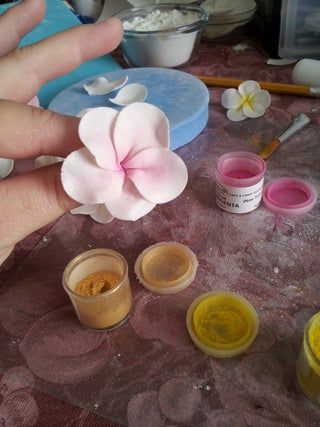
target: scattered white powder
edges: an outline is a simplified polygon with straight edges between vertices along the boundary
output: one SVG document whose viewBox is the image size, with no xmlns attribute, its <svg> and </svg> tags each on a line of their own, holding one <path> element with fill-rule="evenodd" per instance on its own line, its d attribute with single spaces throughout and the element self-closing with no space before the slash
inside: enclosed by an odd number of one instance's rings
<svg viewBox="0 0 320 427">
<path fill-rule="evenodd" d="M 149 13 L 144 17 L 137 16 L 133 20 L 129 21 L 124 21 L 123 26 L 125 30 L 144 31 L 156 31 L 176 28 L 188 25 L 198 21 L 200 16 L 196 13 L 192 12 L 183 13 L 176 9 L 171 10 L 166 12 L 162 12 L 159 10 L 155 10 Z"/>
<path fill-rule="evenodd" d="M 244 43 L 239 43 L 241 44 L 234 45 L 232 49 L 236 52 L 242 52 L 247 50 L 249 46 L 248 44 Z"/>
</svg>

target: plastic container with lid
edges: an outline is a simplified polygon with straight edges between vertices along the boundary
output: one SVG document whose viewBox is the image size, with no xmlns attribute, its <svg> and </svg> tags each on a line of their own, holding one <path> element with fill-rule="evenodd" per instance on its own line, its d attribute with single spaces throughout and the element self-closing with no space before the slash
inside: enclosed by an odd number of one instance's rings
<svg viewBox="0 0 320 427">
<path fill-rule="evenodd" d="M 283 58 L 320 58 L 320 17 L 319 0 L 282 0 L 280 33 L 279 42 L 279 56 Z"/>
<path fill-rule="evenodd" d="M 299 359 L 297 365 L 297 380 L 303 392 L 309 397 L 320 404 L 320 313 L 317 313 L 309 320 L 305 327 L 303 341 Z"/>
<path fill-rule="evenodd" d="M 266 170 L 266 166 L 264 160 L 259 156 L 253 153 L 247 152 L 232 152 L 221 156 L 217 159 L 215 167 L 216 183 L 216 201 L 218 206 L 225 211 L 233 213 L 247 213 L 257 208 L 261 202 L 264 179 L 264 175 Z"/>
<path fill-rule="evenodd" d="M 319 41 L 320 33 L 320 19 L 319 0 L 256 0 L 258 7 L 255 17 L 255 22 L 259 36 L 268 52 L 273 58 L 277 57 L 293 59 L 308 58 L 320 59 L 320 45 Z"/>
<path fill-rule="evenodd" d="M 130 316 L 132 305 L 132 297 L 128 274 L 128 266 L 126 260 L 117 252 L 112 250 L 100 248 L 84 252 L 72 259 L 66 267 L 63 274 L 63 286 L 69 297 L 73 305 L 79 320 L 83 325 L 91 329 L 98 330 L 109 330 L 119 326 L 125 322 Z M 117 274 L 121 281 L 114 287 L 97 295 L 88 296 L 80 295 L 75 292 L 77 284 L 91 274 L 103 271 Z"/>
<path fill-rule="evenodd" d="M 188 331 L 191 338 L 194 343 L 199 349 L 212 356 L 219 358 L 227 358 L 239 355 L 249 348 L 256 337 L 258 331 L 259 323 L 258 316 L 256 311 L 249 301 L 235 293 L 221 290 L 214 292 L 209 292 L 201 295 L 193 301 L 187 312 L 186 322 Z"/>
</svg>

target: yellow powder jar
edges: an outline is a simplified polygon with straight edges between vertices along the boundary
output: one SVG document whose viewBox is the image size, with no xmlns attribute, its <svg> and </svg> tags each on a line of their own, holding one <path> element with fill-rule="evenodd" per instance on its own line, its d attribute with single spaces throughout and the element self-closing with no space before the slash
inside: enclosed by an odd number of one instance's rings
<svg viewBox="0 0 320 427">
<path fill-rule="evenodd" d="M 97 330 L 109 330 L 121 325 L 129 318 L 132 306 L 132 295 L 128 275 L 128 266 L 126 261 L 118 252 L 111 250 L 102 248 L 87 251 L 72 259 L 65 269 L 62 280 L 64 288 L 70 298 L 80 322 L 86 327 Z M 120 282 L 114 287 L 102 293 L 93 296 L 79 295 L 74 291 L 78 283 L 89 275 L 102 271 L 114 273 L 120 276 Z"/>
<path fill-rule="evenodd" d="M 297 366 L 297 377 L 298 383 L 305 394 L 319 404 L 320 404 L 320 312 L 312 317 L 305 326 L 304 333 L 303 342 Z"/>
</svg>

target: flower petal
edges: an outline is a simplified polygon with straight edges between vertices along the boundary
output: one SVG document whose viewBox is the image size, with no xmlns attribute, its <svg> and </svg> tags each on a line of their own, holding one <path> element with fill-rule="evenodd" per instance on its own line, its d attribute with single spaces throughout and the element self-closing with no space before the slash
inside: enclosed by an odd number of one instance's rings
<svg viewBox="0 0 320 427">
<path fill-rule="evenodd" d="M 261 88 L 257 81 L 252 80 L 248 80 L 243 82 L 239 85 L 238 89 L 241 96 L 246 98 L 255 92 L 257 92 L 261 90 Z"/>
<path fill-rule="evenodd" d="M 118 161 L 119 163 L 128 157 L 132 157 L 140 151 L 147 148 L 158 147 L 169 148 L 169 123 L 167 118 L 161 110 L 155 106 L 147 103 L 133 103 L 126 107 L 119 113 L 114 130 L 114 143 Z"/>
<path fill-rule="evenodd" d="M 250 118 L 256 118 L 262 116 L 265 112 L 265 108 L 262 106 L 258 104 L 255 104 L 254 109 L 253 107 L 250 103 L 246 102 L 243 106 L 243 112 L 245 115 L 246 116 Z"/>
<path fill-rule="evenodd" d="M 256 105 L 258 104 L 266 109 L 270 106 L 271 102 L 271 97 L 268 91 L 264 90 L 260 90 L 259 92 L 254 93 L 250 99 L 250 102 L 253 108 L 254 110 Z"/>
<path fill-rule="evenodd" d="M 61 162 L 65 159 L 64 158 L 55 156 L 45 155 L 44 155 L 37 157 L 34 161 L 34 165 L 35 169 L 37 169 L 41 167 L 57 163 Z"/>
<path fill-rule="evenodd" d="M 121 194 L 125 176 L 123 171 L 111 171 L 100 168 L 96 165 L 95 159 L 91 154 L 87 148 L 82 148 L 70 154 L 63 163 L 61 173 L 61 178 L 64 189 L 69 196 L 80 203 L 85 204 L 90 204 L 103 203 L 107 200 L 119 197 Z"/>
<path fill-rule="evenodd" d="M 229 120 L 237 122 L 240 121 L 244 120 L 248 117 L 243 113 L 242 107 L 241 107 L 237 109 L 229 109 L 227 112 L 227 116 Z"/>
<path fill-rule="evenodd" d="M 77 117 L 81 118 L 84 117 L 85 114 L 92 110 L 92 108 L 86 108 L 82 110 L 77 114 Z"/>
<path fill-rule="evenodd" d="M 100 204 L 89 204 L 85 205 L 82 205 L 69 211 L 70 213 L 74 215 L 78 214 L 83 215 L 89 215 L 93 213 L 97 210 L 100 205 Z"/>
<path fill-rule="evenodd" d="M 40 107 L 40 103 L 39 99 L 37 95 L 36 95 L 26 104 L 28 105 L 36 107 Z"/>
<path fill-rule="evenodd" d="M 125 76 L 117 80 L 113 81 L 112 81 L 104 77 L 99 77 L 97 78 L 91 83 L 83 86 L 86 91 L 89 95 L 105 95 L 123 87 L 126 84 L 128 80 L 128 76 Z"/>
<path fill-rule="evenodd" d="M 98 165 L 99 166 L 105 169 L 114 170 L 118 170 L 115 151 L 112 140 L 112 134 L 114 126 L 118 113 L 116 110 L 106 107 L 98 107 L 87 112 L 82 118 L 79 125 L 79 136 L 83 143 L 94 156 Z"/>
<path fill-rule="evenodd" d="M 242 103 L 242 98 L 238 90 L 236 89 L 227 89 L 222 93 L 221 100 L 221 104 L 224 108 L 231 109 L 237 109 Z"/>
<path fill-rule="evenodd" d="M 188 174 L 186 166 L 181 158 L 176 154 L 163 148 L 150 148 L 140 152 L 130 159 L 125 162 L 124 166 L 126 170 L 126 176 L 131 179 L 143 197 L 152 203 L 165 203 L 174 199 L 183 191 L 187 183 L 188 178 Z"/>
<path fill-rule="evenodd" d="M 123 188 L 122 194 L 118 198 L 111 201 L 106 202 L 106 206 L 110 213 L 116 218 L 123 220 L 129 220 L 133 221 L 137 220 L 145 215 L 151 211 L 156 205 L 145 200 L 137 190 L 134 184 L 128 179 L 126 179 Z"/>
<path fill-rule="evenodd" d="M 102 205 L 98 205 L 98 209 L 90 215 L 90 217 L 94 220 L 99 223 L 105 224 L 111 222 L 114 218 L 108 210 L 104 204 L 100 204 Z"/>
</svg>

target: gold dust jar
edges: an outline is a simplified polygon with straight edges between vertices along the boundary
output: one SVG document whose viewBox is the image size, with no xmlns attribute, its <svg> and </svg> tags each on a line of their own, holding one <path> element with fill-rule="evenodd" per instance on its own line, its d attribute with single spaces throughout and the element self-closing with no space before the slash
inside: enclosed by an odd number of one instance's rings
<svg viewBox="0 0 320 427">
<path fill-rule="evenodd" d="M 303 341 L 297 365 L 297 377 L 298 383 L 304 393 L 319 404 L 320 404 L 320 312 L 312 317 L 307 323 L 305 327 Z"/>
<path fill-rule="evenodd" d="M 221 358 L 229 358 L 240 354 L 247 350 L 254 340 L 258 332 L 259 322 L 257 312 L 248 300 L 238 294 L 221 290 L 222 291 L 209 292 L 201 295 L 194 300 L 187 311 L 186 324 L 189 334 L 192 340 L 197 347 L 204 352 L 214 357 Z"/>
<path fill-rule="evenodd" d="M 132 295 L 128 275 L 128 266 L 126 260 L 120 254 L 115 251 L 101 248 L 87 251 L 73 258 L 67 266 L 64 271 L 62 280 L 65 291 L 68 293 L 79 320 L 84 326 L 96 330 L 109 330 L 119 326 L 129 318 L 132 306 Z M 114 287 L 97 295 L 80 295 L 75 292 L 76 285 L 90 275 L 102 271 L 113 273 L 119 276 L 119 283 Z"/>
</svg>

